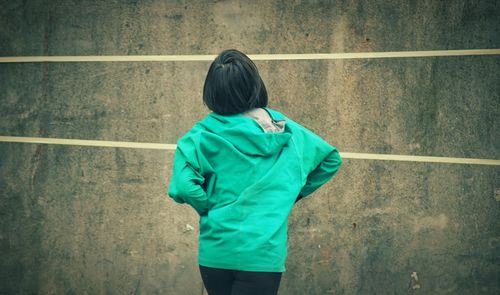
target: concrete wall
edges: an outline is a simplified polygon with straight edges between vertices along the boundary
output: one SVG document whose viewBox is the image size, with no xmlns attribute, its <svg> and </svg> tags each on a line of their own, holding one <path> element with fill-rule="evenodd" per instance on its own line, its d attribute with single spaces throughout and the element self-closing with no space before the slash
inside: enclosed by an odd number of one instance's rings
<svg viewBox="0 0 500 295">
<path fill-rule="evenodd" d="M 173 153 L 168 151 L 11 143 L 0 143 L 0 294 L 202 294 L 202 285 L 197 268 L 197 217 L 193 210 L 166 198 Z M 341 172 L 310 199 L 299 203 L 290 218 L 289 258 L 279 294 L 500 294 L 500 170 L 494 166 L 359 160 L 346 160 Z M 496 1 L 371 1 L 73 1 L 0 1 L 0 56 L 75 55 L 216 54 L 227 48 L 237 48 L 247 53 L 319 53 L 500 48 L 500 4 Z M 500 87 L 498 81 L 500 56 L 485 56 L 341 60 L 265 61 L 256 62 L 269 89 L 270 105 L 307 126 L 344 152 L 356 152 L 500 159 Z M 172 143 L 208 112 L 201 102 L 201 89 L 210 62 L 80 62 L 72 63 L 0 63 L 0 135 Z"/>
</svg>

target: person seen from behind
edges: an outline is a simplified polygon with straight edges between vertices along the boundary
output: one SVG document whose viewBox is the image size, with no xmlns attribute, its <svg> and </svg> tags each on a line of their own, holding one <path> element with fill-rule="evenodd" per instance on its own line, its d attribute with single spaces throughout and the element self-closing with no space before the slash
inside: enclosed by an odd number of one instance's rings
<svg viewBox="0 0 500 295">
<path fill-rule="evenodd" d="M 230 48 L 219 54 L 209 68 L 203 90 L 203 101 L 212 112 L 192 127 L 177 143 L 168 195 L 178 203 L 187 203 L 195 209 L 200 217 L 199 224 L 200 228 L 198 262 L 202 280 L 209 295 L 277 294 L 287 255 L 287 233 L 288 218 L 295 203 L 313 192 L 335 175 L 342 163 L 338 150 L 314 133 L 276 110 L 269 108 L 267 91 L 255 64 L 242 52 Z"/>
</svg>

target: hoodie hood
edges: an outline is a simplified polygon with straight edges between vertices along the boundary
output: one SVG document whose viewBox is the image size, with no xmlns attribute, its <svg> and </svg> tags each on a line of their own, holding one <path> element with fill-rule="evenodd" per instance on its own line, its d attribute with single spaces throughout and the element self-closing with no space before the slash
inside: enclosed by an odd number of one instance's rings
<svg viewBox="0 0 500 295">
<path fill-rule="evenodd" d="M 266 132 L 263 126 L 258 122 L 253 113 L 248 114 L 220 115 L 213 112 L 197 124 L 201 127 L 201 133 L 208 133 L 207 136 L 217 136 L 233 145 L 238 150 L 242 153 L 251 156 L 268 156 L 279 153 L 283 148 L 290 141 L 291 133 L 288 127 L 285 123 L 285 117 L 279 113 L 266 108 L 266 110 L 277 128 L 281 128 L 282 130 L 270 132 Z"/>
</svg>

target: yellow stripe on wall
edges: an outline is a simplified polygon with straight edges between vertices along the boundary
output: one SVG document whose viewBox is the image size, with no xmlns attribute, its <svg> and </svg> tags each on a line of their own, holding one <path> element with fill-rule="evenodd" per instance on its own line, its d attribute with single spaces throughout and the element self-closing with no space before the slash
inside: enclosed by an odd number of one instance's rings
<svg viewBox="0 0 500 295">
<path fill-rule="evenodd" d="M 83 146 L 108 147 L 147 149 L 172 150 L 176 150 L 176 144 L 170 144 L 149 143 L 133 142 L 112 141 L 92 140 L 69 139 L 53 138 L 29 137 L 7 136 L 0 136 L 0 142 L 30 143 L 43 144 L 53 144 L 66 145 Z M 342 158 L 347 159 L 383 160 L 394 161 L 420 162 L 433 163 L 465 164 L 482 165 L 491 165 L 496 166 L 500 165 L 500 160 L 488 159 L 461 158 L 447 157 L 421 156 L 401 155 L 379 154 L 341 152 Z"/>
<path fill-rule="evenodd" d="M 324 60 L 347 59 L 393 58 L 424 57 L 464 56 L 485 55 L 500 55 L 500 49 L 468 49 L 464 50 L 442 50 L 420 51 L 402 51 L 380 52 L 339 53 L 281 54 L 249 54 L 248 56 L 253 60 Z M 0 63 L 47 62 L 139 62 L 154 61 L 158 62 L 165 61 L 211 61 L 215 59 L 216 55 L 125 55 L 119 56 L 102 55 L 98 56 L 22 56 L 0 57 Z"/>
</svg>

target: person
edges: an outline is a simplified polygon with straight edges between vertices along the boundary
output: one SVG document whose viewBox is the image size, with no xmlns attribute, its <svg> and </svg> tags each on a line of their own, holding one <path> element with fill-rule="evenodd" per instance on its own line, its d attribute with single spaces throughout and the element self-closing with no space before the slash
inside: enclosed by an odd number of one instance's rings
<svg viewBox="0 0 500 295">
<path fill-rule="evenodd" d="M 314 133 L 276 110 L 269 108 L 267 91 L 255 64 L 243 53 L 232 48 L 219 54 L 212 63 L 208 71 L 203 90 L 203 101 L 212 112 L 198 122 L 183 136 L 178 140 L 168 194 L 178 203 L 187 203 L 199 213 L 199 238 L 198 261 L 202 280 L 209 295 L 240 294 L 276 294 L 284 271 L 287 252 L 287 227 L 289 214 L 297 201 L 309 195 L 330 179 L 338 170 L 342 162 L 338 150 Z"/>
</svg>

